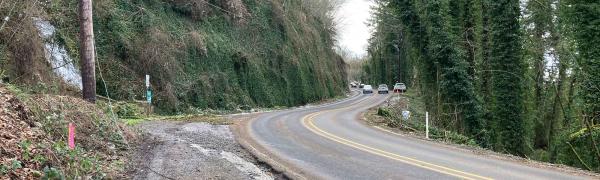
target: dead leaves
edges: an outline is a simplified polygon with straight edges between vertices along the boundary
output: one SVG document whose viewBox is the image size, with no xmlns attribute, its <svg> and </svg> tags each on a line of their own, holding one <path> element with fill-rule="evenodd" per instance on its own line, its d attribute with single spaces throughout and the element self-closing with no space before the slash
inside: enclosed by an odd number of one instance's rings
<svg viewBox="0 0 600 180">
<path fill-rule="evenodd" d="M 46 156 L 47 150 L 36 146 L 37 143 L 46 141 L 40 129 L 32 126 L 34 124 L 31 120 L 30 116 L 30 112 L 23 103 L 18 100 L 14 95 L 10 94 L 6 88 L 0 86 L 0 179 L 9 178 L 21 178 L 30 179 L 35 177 L 35 175 L 40 173 L 34 170 L 41 169 L 42 163 L 34 161 L 34 157 Z"/>
</svg>

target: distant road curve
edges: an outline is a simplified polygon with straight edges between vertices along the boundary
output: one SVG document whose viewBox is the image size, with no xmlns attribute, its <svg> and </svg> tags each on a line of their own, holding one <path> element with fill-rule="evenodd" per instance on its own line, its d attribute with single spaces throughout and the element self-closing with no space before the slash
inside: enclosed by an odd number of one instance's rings
<svg viewBox="0 0 600 180">
<path fill-rule="evenodd" d="M 318 106 L 266 113 L 261 114 L 249 120 L 239 122 L 234 129 L 238 138 L 242 144 L 251 149 L 264 160 L 294 178 L 301 179 L 528 179 L 598 179 L 599 177 L 586 176 L 581 173 L 571 173 L 555 168 L 548 168 L 532 167 L 522 163 L 476 154 L 471 151 L 405 136 L 366 126 L 358 120 L 361 113 L 384 102 L 390 96 L 377 94 L 369 95 L 360 94 L 337 102 Z"/>
</svg>

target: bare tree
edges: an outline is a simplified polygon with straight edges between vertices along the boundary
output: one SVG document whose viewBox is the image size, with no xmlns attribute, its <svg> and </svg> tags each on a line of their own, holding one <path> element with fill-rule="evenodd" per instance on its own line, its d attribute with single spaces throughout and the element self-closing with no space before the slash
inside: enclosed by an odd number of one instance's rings
<svg viewBox="0 0 600 180">
<path fill-rule="evenodd" d="M 83 99 L 90 102 L 95 102 L 96 98 L 96 91 L 95 68 L 95 51 L 94 38 L 93 27 L 92 4 L 92 0 L 79 0 L 79 12 L 80 34 L 80 48 L 81 66 L 83 93 Z"/>
</svg>

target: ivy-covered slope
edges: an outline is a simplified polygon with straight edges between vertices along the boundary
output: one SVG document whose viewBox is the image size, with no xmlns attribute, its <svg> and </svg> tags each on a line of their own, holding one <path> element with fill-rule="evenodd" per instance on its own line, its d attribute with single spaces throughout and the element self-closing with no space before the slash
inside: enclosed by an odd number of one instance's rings
<svg viewBox="0 0 600 180">
<path fill-rule="evenodd" d="M 310 8 L 308 1 L 257 0 L 102 0 L 94 2 L 94 22 L 96 45 L 98 59 L 97 76 L 98 93 L 122 100 L 142 100 L 145 90 L 144 75 L 149 73 L 155 96 L 154 103 L 160 112 L 169 113 L 186 111 L 195 108 L 230 109 L 255 107 L 291 106 L 333 97 L 344 93 L 346 81 L 344 61 L 332 50 L 334 31 L 331 18 L 326 16 L 317 16 L 319 10 Z M 69 54 L 78 59 L 78 39 L 77 0 L 57 0 L 40 5 L 49 21 L 58 28 L 57 39 L 65 45 Z M 100 74 L 106 82 L 105 87 Z"/>
</svg>

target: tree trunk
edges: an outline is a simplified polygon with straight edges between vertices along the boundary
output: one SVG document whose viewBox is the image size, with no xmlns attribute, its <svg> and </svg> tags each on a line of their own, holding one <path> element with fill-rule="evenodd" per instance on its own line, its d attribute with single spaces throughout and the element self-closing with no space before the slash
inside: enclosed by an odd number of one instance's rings
<svg viewBox="0 0 600 180">
<path fill-rule="evenodd" d="M 90 102 L 94 103 L 96 99 L 95 61 L 95 51 L 94 38 L 93 27 L 92 4 L 92 0 L 79 0 L 79 12 L 80 34 L 80 43 L 81 71 L 83 91 L 83 99 Z"/>
</svg>

